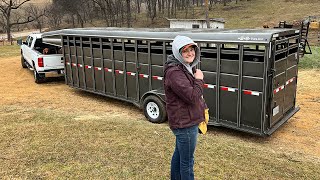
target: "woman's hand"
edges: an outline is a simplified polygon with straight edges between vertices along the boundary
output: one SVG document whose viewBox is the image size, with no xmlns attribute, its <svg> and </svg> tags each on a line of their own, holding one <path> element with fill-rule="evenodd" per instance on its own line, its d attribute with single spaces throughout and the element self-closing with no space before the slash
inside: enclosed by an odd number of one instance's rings
<svg viewBox="0 0 320 180">
<path fill-rule="evenodd" d="M 203 80 L 204 76 L 202 71 L 200 69 L 196 69 L 196 72 L 194 74 L 195 79 L 199 79 Z"/>
</svg>

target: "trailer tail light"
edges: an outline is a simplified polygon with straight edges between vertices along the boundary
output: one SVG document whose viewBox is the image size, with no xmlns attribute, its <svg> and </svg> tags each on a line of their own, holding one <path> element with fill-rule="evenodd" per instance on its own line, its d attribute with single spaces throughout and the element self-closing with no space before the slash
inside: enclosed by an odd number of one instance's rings
<svg viewBox="0 0 320 180">
<path fill-rule="evenodd" d="M 44 57 L 39 57 L 38 60 L 38 66 L 40 67 L 44 67 L 43 58 Z"/>
</svg>

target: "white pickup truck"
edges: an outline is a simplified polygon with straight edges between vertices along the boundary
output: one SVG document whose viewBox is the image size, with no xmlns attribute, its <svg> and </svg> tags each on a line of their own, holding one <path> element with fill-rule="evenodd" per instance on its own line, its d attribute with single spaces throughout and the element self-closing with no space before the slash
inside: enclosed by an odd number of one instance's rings
<svg viewBox="0 0 320 180">
<path fill-rule="evenodd" d="M 27 38 L 26 42 L 23 42 L 21 46 L 21 64 L 23 68 L 28 68 L 34 72 L 34 78 L 36 83 L 41 83 L 45 82 L 46 78 L 53 77 L 64 76 L 64 65 L 63 56 L 61 51 L 61 47 L 45 44 L 42 41 L 42 34 L 30 34 Z"/>
</svg>

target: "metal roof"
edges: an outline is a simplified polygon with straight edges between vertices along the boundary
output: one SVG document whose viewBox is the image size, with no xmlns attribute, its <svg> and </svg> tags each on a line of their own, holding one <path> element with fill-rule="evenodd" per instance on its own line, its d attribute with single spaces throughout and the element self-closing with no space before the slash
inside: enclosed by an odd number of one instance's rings
<svg viewBox="0 0 320 180">
<path fill-rule="evenodd" d="M 169 28 L 157 28 L 153 29 L 141 28 L 77 28 L 73 29 L 66 29 L 54 31 L 43 33 L 44 42 L 49 39 L 54 38 L 52 39 L 60 38 L 60 36 L 69 36 L 92 37 L 121 38 L 135 39 L 144 40 L 166 40 L 170 41 L 174 39 L 177 35 L 182 35 L 187 36 L 194 40 L 199 42 L 203 41 L 210 42 L 237 43 L 250 43 L 265 44 L 270 42 L 273 36 L 275 37 L 282 36 L 290 35 L 299 34 L 299 31 L 294 29 L 239 29 L 235 30 L 221 29 L 191 29 Z"/>
<path fill-rule="evenodd" d="M 173 19 L 167 18 L 168 21 L 206 21 L 206 19 Z M 213 21 L 218 22 L 225 23 L 225 20 L 222 18 L 209 18 L 209 21 Z"/>
</svg>

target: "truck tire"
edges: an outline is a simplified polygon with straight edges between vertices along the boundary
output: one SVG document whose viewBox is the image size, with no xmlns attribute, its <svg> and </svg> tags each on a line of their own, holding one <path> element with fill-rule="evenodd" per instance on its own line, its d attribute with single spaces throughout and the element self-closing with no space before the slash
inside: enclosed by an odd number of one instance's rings
<svg viewBox="0 0 320 180">
<path fill-rule="evenodd" d="M 162 100 L 155 96 L 151 95 L 151 96 L 146 97 L 143 102 L 144 115 L 150 122 L 155 123 L 161 123 L 167 120 L 167 115 L 164 102 Z"/>
<path fill-rule="evenodd" d="M 26 62 L 24 58 L 22 52 L 21 55 L 21 64 L 22 68 L 27 68 Z"/>
<path fill-rule="evenodd" d="M 39 84 L 45 82 L 45 76 L 43 74 L 39 74 L 34 67 L 34 75 L 35 83 Z"/>
</svg>

